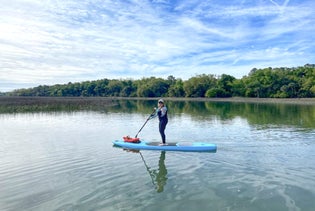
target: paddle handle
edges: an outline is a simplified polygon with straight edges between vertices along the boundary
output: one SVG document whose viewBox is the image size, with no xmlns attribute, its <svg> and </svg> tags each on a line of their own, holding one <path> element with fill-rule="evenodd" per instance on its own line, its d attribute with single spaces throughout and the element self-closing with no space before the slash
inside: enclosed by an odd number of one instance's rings
<svg viewBox="0 0 315 211">
<path fill-rule="evenodd" d="M 136 135 L 135 137 L 136 139 L 138 135 L 142 129 L 143 129 L 146 124 L 150 119 L 150 117 L 156 112 L 154 109 L 154 112 L 150 114 L 150 115 L 145 122 Z"/>
</svg>

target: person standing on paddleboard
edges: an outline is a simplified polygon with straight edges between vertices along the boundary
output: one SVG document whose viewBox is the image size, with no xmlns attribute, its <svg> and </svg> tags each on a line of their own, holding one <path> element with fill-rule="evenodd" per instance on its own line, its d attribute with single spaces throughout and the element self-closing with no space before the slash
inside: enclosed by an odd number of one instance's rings
<svg viewBox="0 0 315 211">
<path fill-rule="evenodd" d="M 153 118 L 157 116 L 158 116 L 159 120 L 159 131 L 162 139 L 162 143 L 159 145 L 166 145 L 166 142 L 165 129 L 168 122 L 167 109 L 167 107 L 166 107 L 163 99 L 159 99 L 158 102 L 158 108 L 155 108 L 156 112 L 152 117 Z"/>
</svg>

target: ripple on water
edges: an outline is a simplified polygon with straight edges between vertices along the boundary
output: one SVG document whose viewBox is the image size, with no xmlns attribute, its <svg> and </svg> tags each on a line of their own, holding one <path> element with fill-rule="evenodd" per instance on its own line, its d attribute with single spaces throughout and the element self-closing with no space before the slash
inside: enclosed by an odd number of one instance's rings
<svg viewBox="0 0 315 211">
<path fill-rule="evenodd" d="M 22 123 L 6 121 L 6 131 L 11 129 L 11 133 L 3 136 L 6 140 L 1 142 L 0 151 L 5 153 L 0 155 L 0 209 L 6 210 L 197 210 L 309 210 L 315 207 L 314 176 L 314 132 L 304 131 L 283 127 L 272 127 L 258 128 L 243 121 L 228 121 L 226 125 L 219 122 L 206 122 L 213 125 L 205 131 L 205 123 L 202 119 L 196 124 L 189 119 L 184 123 L 187 127 L 173 128 L 172 136 L 181 138 L 204 139 L 205 136 L 218 145 L 218 153 L 197 153 L 165 152 L 164 168 L 160 163 L 161 151 L 143 151 L 139 153 L 126 152 L 121 149 L 112 147 L 111 140 L 121 136 L 122 130 L 138 128 L 130 125 L 129 117 L 134 115 L 93 114 L 89 113 L 58 116 L 47 115 L 30 117 Z M 145 129 L 147 131 L 156 130 L 149 123 Z M 49 126 L 43 125 L 47 120 L 51 121 Z M 115 130 L 109 126 L 125 128 Z M 182 131 L 189 126 L 195 129 Z"/>
</svg>

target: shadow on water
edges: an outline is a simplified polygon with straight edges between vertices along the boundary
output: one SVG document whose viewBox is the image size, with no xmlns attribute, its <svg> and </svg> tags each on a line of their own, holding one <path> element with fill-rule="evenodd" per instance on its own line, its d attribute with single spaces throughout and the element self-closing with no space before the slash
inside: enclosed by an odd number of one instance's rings
<svg viewBox="0 0 315 211">
<path fill-rule="evenodd" d="M 145 159 L 140 150 L 136 150 L 124 149 L 126 151 L 135 153 L 139 153 L 143 162 L 144 165 L 149 175 L 150 175 L 151 181 L 157 192 L 160 193 L 164 191 L 164 186 L 166 185 L 167 177 L 167 169 L 165 163 L 166 156 L 166 152 L 165 151 L 161 151 L 160 158 L 159 156 L 158 168 L 156 169 L 151 168 L 146 162 Z"/>
</svg>

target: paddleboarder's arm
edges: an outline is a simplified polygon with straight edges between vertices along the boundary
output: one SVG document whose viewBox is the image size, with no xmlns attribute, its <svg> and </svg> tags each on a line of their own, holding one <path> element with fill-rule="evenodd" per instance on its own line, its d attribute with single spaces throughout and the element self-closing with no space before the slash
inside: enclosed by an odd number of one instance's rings
<svg viewBox="0 0 315 211">
<path fill-rule="evenodd" d="M 149 119 L 152 119 L 158 116 L 158 110 L 160 109 L 154 108 L 154 110 L 155 112 L 150 115 Z"/>
</svg>

